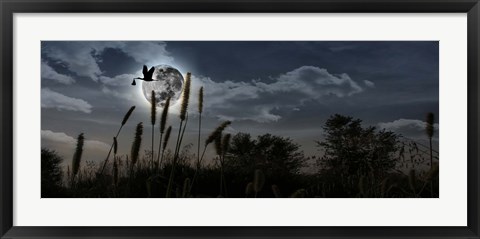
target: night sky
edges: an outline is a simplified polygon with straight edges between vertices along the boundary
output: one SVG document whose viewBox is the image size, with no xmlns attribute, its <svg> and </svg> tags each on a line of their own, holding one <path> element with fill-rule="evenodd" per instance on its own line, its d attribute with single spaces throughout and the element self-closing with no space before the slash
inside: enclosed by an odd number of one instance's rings
<svg viewBox="0 0 480 239">
<path fill-rule="evenodd" d="M 70 164 L 78 134 L 84 133 L 86 140 L 83 160 L 96 162 L 104 160 L 124 115 L 133 104 L 137 108 L 119 136 L 119 154 L 129 154 L 136 124 L 143 121 L 145 127 L 142 150 L 149 149 L 151 142 L 150 105 L 142 94 L 140 80 L 135 87 L 131 85 L 132 78 L 142 76 L 141 71 L 143 65 L 151 66 L 163 64 L 171 65 L 184 75 L 188 72 L 192 73 L 192 86 L 189 110 L 189 121 L 183 145 L 193 144 L 192 153 L 196 151 L 196 139 L 198 132 L 197 96 L 200 85 L 205 87 L 202 141 L 222 120 L 233 120 L 232 125 L 225 131 L 229 133 L 247 132 L 254 136 L 267 133 L 291 138 L 300 145 L 307 156 L 319 154 L 315 141 L 323 139 L 322 126 L 330 115 L 337 113 L 362 119 L 365 124 L 387 129 L 419 141 L 426 141 L 424 121 L 427 112 L 434 112 L 438 124 L 439 98 L 439 42 L 382 42 L 336 42 L 233 41 L 216 42 L 212 41 L 127 42 L 43 41 L 41 56 L 41 108 L 42 146 L 56 151 Z M 177 103 L 172 108 L 167 124 L 178 130 Z M 438 144 L 438 130 L 433 140 Z"/>
</svg>

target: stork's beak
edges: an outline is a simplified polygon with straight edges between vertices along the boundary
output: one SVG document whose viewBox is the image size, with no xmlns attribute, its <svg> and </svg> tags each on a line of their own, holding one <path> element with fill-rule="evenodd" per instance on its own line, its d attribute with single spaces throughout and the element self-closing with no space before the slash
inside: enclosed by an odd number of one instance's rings
<svg viewBox="0 0 480 239">
<path fill-rule="evenodd" d="M 133 79 L 133 81 L 131 85 L 136 85 L 135 79 Z"/>
</svg>

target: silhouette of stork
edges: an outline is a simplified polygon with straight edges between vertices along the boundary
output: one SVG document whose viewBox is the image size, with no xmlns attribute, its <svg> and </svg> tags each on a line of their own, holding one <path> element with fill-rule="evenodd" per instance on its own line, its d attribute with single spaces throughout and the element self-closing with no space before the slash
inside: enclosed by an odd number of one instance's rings
<svg viewBox="0 0 480 239">
<path fill-rule="evenodd" d="M 136 84 L 135 80 L 137 79 L 145 81 L 154 81 L 156 80 L 152 79 L 153 73 L 155 69 L 154 67 L 151 67 L 150 70 L 147 70 L 147 66 L 145 65 L 143 66 L 143 70 L 142 72 L 144 76 L 143 78 L 138 77 L 133 79 L 133 81 L 131 85 L 136 85 Z"/>
</svg>

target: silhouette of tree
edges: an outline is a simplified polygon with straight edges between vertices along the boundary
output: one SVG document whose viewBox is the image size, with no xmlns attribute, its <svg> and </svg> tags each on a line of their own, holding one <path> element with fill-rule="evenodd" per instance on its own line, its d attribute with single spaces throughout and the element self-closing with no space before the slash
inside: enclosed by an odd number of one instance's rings
<svg viewBox="0 0 480 239">
<path fill-rule="evenodd" d="M 62 171 L 60 167 L 60 164 L 63 160 L 56 152 L 51 150 L 45 149 L 41 149 L 41 193 L 42 197 L 61 197 L 63 192 L 62 181 Z"/>
<path fill-rule="evenodd" d="M 351 193 L 358 192 L 358 185 L 359 179 L 363 176 L 367 176 L 372 180 L 378 180 L 382 178 L 394 168 L 395 164 L 395 159 L 394 154 L 396 150 L 397 140 L 398 136 L 392 132 L 383 130 L 378 130 L 374 127 L 370 126 L 365 128 L 361 126 L 362 120 L 351 117 L 335 114 L 328 119 L 323 128 L 326 135 L 324 141 L 321 142 L 317 141 L 317 145 L 324 150 L 324 156 L 319 159 L 320 169 L 320 174 L 340 191 L 344 193 Z"/>
<path fill-rule="evenodd" d="M 299 189 L 294 186 L 296 178 L 299 174 L 301 169 L 305 164 L 306 159 L 303 153 L 299 148 L 299 145 L 294 143 L 290 138 L 286 138 L 269 134 L 260 135 L 254 140 L 249 134 L 239 133 L 232 137 L 231 144 L 228 152 L 225 157 L 225 167 L 228 174 L 237 180 L 242 179 L 238 188 L 244 189 L 247 184 L 252 180 L 256 169 L 260 169 L 265 175 L 267 185 L 276 184 L 282 185 L 284 191 L 294 190 Z M 268 189 L 268 193 L 274 195 Z"/>
<path fill-rule="evenodd" d="M 299 150 L 299 145 L 294 143 L 290 138 L 285 138 L 268 134 L 258 136 L 254 141 L 249 134 L 239 133 L 232 138 L 230 147 L 228 153 L 228 165 L 238 170 L 242 170 L 251 175 L 258 168 L 262 169 L 267 175 L 280 174 L 284 175 L 293 174 L 297 174 L 304 165 L 305 161 L 304 153 Z"/>
</svg>

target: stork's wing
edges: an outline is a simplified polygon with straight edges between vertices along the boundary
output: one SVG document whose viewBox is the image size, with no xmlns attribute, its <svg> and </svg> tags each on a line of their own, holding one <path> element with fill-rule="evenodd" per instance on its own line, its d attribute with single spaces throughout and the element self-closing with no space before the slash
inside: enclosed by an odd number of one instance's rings
<svg viewBox="0 0 480 239">
<path fill-rule="evenodd" d="M 146 75 L 148 70 L 146 65 L 143 66 L 143 72 L 142 70 L 143 75 Z"/>
<path fill-rule="evenodd" d="M 148 72 L 149 76 L 153 76 L 154 68 L 155 67 L 151 67 L 149 71 Z"/>
</svg>

